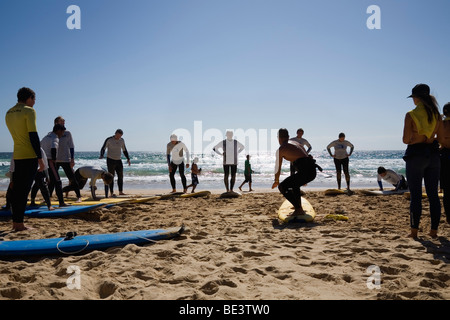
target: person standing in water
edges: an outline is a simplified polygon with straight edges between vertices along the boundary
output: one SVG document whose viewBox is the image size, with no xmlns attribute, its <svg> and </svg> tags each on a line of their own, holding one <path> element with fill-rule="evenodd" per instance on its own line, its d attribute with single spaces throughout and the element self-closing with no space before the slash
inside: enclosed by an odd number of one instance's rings
<svg viewBox="0 0 450 320">
<path fill-rule="evenodd" d="M 333 157 L 337 175 L 337 179 L 338 189 L 341 189 L 341 181 L 342 169 L 344 172 L 345 178 L 347 186 L 347 190 L 350 191 L 350 185 L 349 162 L 349 158 L 352 154 L 354 149 L 354 145 L 345 139 L 345 134 L 340 132 L 338 140 L 333 141 L 327 146 L 327 150 L 332 158 Z M 331 151 L 331 148 L 334 148 L 334 155 Z M 349 152 L 347 152 L 347 148 L 351 148 Z"/>
<path fill-rule="evenodd" d="M 407 98 L 412 98 L 416 107 L 407 113 L 404 120 L 403 143 L 408 144 L 403 158 L 406 163 L 406 173 L 410 191 L 410 225 L 411 231 L 409 236 L 413 238 L 417 238 L 422 211 L 422 181 L 424 181 L 426 191 L 430 205 L 431 225 L 431 229 L 429 235 L 434 238 L 437 237 L 437 230 L 439 225 L 441 213 L 441 206 L 438 191 L 440 168 L 439 146 L 436 136 L 438 132 L 441 120 L 441 116 L 439 112 L 437 101 L 430 93 L 430 87 L 425 84 L 418 84 L 412 90 L 412 94 Z"/>
</svg>

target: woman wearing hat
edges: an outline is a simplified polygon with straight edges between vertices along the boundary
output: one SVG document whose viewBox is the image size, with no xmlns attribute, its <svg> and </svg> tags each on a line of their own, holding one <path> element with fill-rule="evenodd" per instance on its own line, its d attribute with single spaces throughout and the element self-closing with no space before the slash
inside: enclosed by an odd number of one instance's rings
<svg viewBox="0 0 450 320">
<path fill-rule="evenodd" d="M 410 222 L 411 230 L 410 237 L 417 238 L 422 209 L 422 180 L 424 181 L 426 191 L 430 204 L 431 226 L 430 236 L 437 237 L 437 233 L 441 212 L 440 200 L 438 196 L 438 189 L 440 170 L 439 145 L 436 139 L 436 135 L 440 126 L 441 118 L 436 99 L 431 95 L 429 86 L 425 84 L 418 84 L 412 89 L 412 93 L 408 98 L 412 97 L 416 108 L 408 112 L 405 117 L 403 136 L 403 142 L 408 145 L 405 154 L 404 159 L 406 163 L 406 173 L 411 195 L 410 202 Z"/>
</svg>

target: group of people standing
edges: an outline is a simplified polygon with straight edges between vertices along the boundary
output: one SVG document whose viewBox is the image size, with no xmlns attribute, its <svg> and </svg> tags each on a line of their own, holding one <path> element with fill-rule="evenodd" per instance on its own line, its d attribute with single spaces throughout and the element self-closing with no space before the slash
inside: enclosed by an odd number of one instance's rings
<svg viewBox="0 0 450 320">
<path fill-rule="evenodd" d="M 122 152 L 131 166 L 131 161 L 122 136 L 124 131 L 118 129 L 113 136 L 106 138 L 100 152 L 100 159 L 104 158 L 107 149 L 107 171 L 93 167 L 81 167 L 74 172 L 74 145 L 71 133 L 65 129 L 65 120 L 61 117 L 55 118 L 53 130 L 40 142 L 36 126 L 36 113 L 34 109 L 36 98 L 35 92 L 28 88 L 22 88 L 17 92 L 18 103 L 7 111 L 5 120 L 14 142 L 13 169 L 8 199 L 13 216 L 13 230 L 25 230 L 23 219 L 28 196 L 34 180 L 37 187 L 33 189 L 32 200 L 36 196 L 37 189 L 42 188 L 44 178 L 48 175 L 49 185 L 48 194 L 55 189 L 60 206 L 65 206 L 63 192 L 75 191 L 78 201 L 82 201 L 80 191 L 90 178 L 92 195 L 95 200 L 95 180 L 102 178 L 105 184 L 105 197 L 109 192 L 114 196 L 113 177 L 117 173 L 119 194 L 123 195 L 123 166 L 121 158 Z M 441 214 L 441 207 L 438 193 L 439 181 L 444 193 L 444 209 L 450 224 L 450 103 L 446 104 L 441 115 L 435 98 L 430 93 L 430 87 L 425 84 L 418 84 L 412 90 L 412 94 L 407 98 L 412 98 L 416 107 L 405 115 L 403 141 L 407 146 L 404 158 L 406 165 L 406 175 L 411 196 L 410 205 L 410 237 L 417 238 L 422 210 L 422 182 L 426 183 L 425 188 L 430 203 L 431 225 L 430 235 L 436 238 Z M 303 138 L 304 130 L 298 129 L 296 137 L 290 139 L 288 131 L 280 128 L 278 135 L 280 147 L 277 151 L 275 179 L 272 188 L 278 187 L 280 191 L 295 207 L 294 215 L 304 214 L 301 204 L 300 187 L 315 179 L 317 169 L 321 170 L 310 154 L 312 148 L 308 141 Z M 188 147 L 173 134 L 167 146 L 167 161 L 172 192 L 176 192 L 175 174 L 178 169 L 185 193 L 191 186 L 193 193 L 198 183 L 198 175 L 202 171 L 198 167 L 198 157 L 193 160 L 191 171 L 192 183 L 188 187 L 184 170 L 190 167 L 190 157 Z M 214 146 L 213 151 L 223 157 L 224 182 L 227 192 L 232 192 L 236 181 L 238 154 L 244 150 L 244 146 L 233 137 L 233 131 L 226 131 L 226 139 Z M 354 149 L 353 144 L 346 140 L 344 133 L 340 133 L 337 140 L 332 141 L 326 148 L 333 160 L 336 168 L 338 188 L 341 189 L 341 177 L 343 170 L 348 191 L 350 191 L 349 159 Z M 282 182 L 279 181 L 283 159 L 291 162 L 291 175 Z M 248 154 L 245 169 L 245 181 L 239 186 L 239 190 L 247 182 L 252 191 L 250 156 Z M 69 185 L 63 188 L 58 172 L 61 167 L 69 180 Z M 380 166 L 378 173 L 388 181 L 393 180 L 392 175 Z M 397 187 L 406 188 L 406 181 L 396 179 Z M 46 201 L 49 197 L 43 194 Z"/>
<path fill-rule="evenodd" d="M 113 175 L 115 171 L 118 175 L 119 191 L 122 195 L 123 177 L 123 168 L 119 165 L 120 153 L 122 149 L 130 165 L 130 160 L 122 137 L 123 132 L 119 129 L 114 136 L 106 140 L 102 148 L 100 158 L 102 158 L 106 149 L 108 149 L 107 161 L 108 171 L 94 167 L 82 167 L 73 172 L 75 162 L 74 145 L 71 133 L 65 127 L 65 120 L 61 117 L 57 117 L 54 121 L 53 130 L 40 140 L 37 130 L 36 121 L 36 113 L 34 107 L 36 100 L 36 94 L 31 88 L 20 88 L 17 94 L 18 101 L 16 105 L 8 110 L 5 117 L 5 121 L 14 143 L 14 147 L 10 170 L 11 176 L 10 183 L 7 194 L 7 201 L 12 212 L 13 230 L 20 231 L 28 229 L 23 222 L 29 194 L 32 188 L 31 199 L 32 205 L 36 194 L 40 188 L 49 209 L 53 209 L 49 200 L 54 189 L 61 207 L 66 206 L 64 201 L 63 192 L 75 191 L 78 201 L 81 202 L 81 195 L 80 191 L 84 186 L 87 180 L 91 178 L 91 192 L 95 199 L 95 181 L 100 178 L 104 181 L 106 195 L 108 189 L 113 193 Z M 69 185 L 63 188 L 59 174 L 59 168 L 63 169 L 69 181 Z"/>
</svg>

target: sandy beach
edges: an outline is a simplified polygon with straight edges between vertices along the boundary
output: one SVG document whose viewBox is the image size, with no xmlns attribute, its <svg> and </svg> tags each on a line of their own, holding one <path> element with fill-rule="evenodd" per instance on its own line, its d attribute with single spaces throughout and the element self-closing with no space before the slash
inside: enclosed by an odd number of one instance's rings
<svg viewBox="0 0 450 320">
<path fill-rule="evenodd" d="M 407 238 L 409 231 L 409 201 L 400 195 L 374 197 L 364 195 L 356 189 L 353 195 L 326 196 L 323 190 L 306 190 L 306 197 L 317 211 L 315 222 L 282 226 L 277 218 L 277 210 L 285 199 L 277 192 L 265 191 L 245 192 L 237 199 L 221 199 L 217 190 L 206 198 L 170 199 L 141 204 L 127 204 L 63 218 L 26 218 L 25 224 L 34 229 L 24 232 L 11 232 L 11 221 L 7 218 L 0 219 L 0 241 L 59 237 L 70 231 L 76 231 L 79 235 L 128 231 L 185 226 L 186 230 L 180 237 L 143 246 L 132 245 L 73 256 L 32 257 L 0 259 L 0 299 L 45 300 L 99 299 L 136 300 L 225 300 L 369 299 L 414 299 L 437 300 L 450 299 L 450 226 L 442 214 L 438 240 L 428 236 L 430 225 L 427 200 L 423 201 L 424 206 L 419 240 Z M 66 271 L 71 265 L 80 269 L 80 289 L 69 288 L 66 282 L 70 275 Z M 345 221 L 326 219 L 327 214 L 344 213 L 349 219 Z M 127 191 L 129 195 L 144 196 L 159 193 L 142 190 Z M 0 203 L 5 204 L 5 193 L 1 192 Z M 381 281 L 376 286 L 375 275 Z M 379 269 L 379 274 L 371 272 Z"/>
</svg>

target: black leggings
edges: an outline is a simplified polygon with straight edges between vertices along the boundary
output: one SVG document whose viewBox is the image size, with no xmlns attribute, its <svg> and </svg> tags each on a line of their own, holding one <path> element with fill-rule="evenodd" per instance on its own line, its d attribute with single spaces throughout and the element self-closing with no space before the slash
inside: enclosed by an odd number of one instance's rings
<svg viewBox="0 0 450 320">
<path fill-rule="evenodd" d="M 176 189 L 176 184 L 175 177 L 174 177 L 177 170 L 177 168 L 179 168 L 179 172 L 181 179 L 183 187 L 185 190 L 187 187 L 187 183 L 186 178 L 184 172 L 184 170 L 185 166 L 183 161 L 181 164 L 177 165 L 172 162 L 170 163 L 171 171 L 169 175 L 171 185 L 174 190 Z"/>
<path fill-rule="evenodd" d="M 294 167 L 296 171 L 294 175 L 292 175 L 287 178 L 282 182 L 278 186 L 279 190 L 288 201 L 297 209 L 301 207 L 301 196 L 300 187 L 314 180 L 317 174 L 315 163 L 315 161 L 309 158 L 300 158 L 293 163 Z"/>
<path fill-rule="evenodd" d="M 223 166 L 224 170 L 224 181 L 227 191 L 231 190 L 232 192 L 235 182 L 236 175 L 237 169 L 237 165 L 225 165 Z M 228 182 L 230 171 L 231 168 L 231 176 L 230 183 Z"/>
<path fill-rule="evenodd" d="M 108 158 L 107 159 L 107 164 L 108 172 L 112 174 L 114 176 L 116 172 L 117 174 L 117 181 L 119 192 L 123 192 L 123 165 L 122 160 L 115 160 Z M 114 186 L 114 181 L 109 185 L 109 189 L 111 193 L 112 194 L 113 194 Z"/>
<path fill-rule="evenodd" d="M 50 194 L 48 188 L 47 184 L 45 180 L 46 176 L 46 172 L 37 172 L 35 177 L 34 184 L 31 190 L 31 193 L 30 198 L 34 200 L 36 197 L 38 190 L 40 190 L 43 197 L 47 205 L 47 206 L 51 206 Z"/>
<path fill-rule="evenodd" d="M 334 158 L 334 162 L 336 170 L 338 187 L 340 190 L 341 186 L 341 181 L 342 169 L 343 169 L 347 185 L 348 189 L 350 187 L 350 183 L 349 164 L 349 159 L 348 157 L 343 159 L 338 159 Z"/>
<path fill-rule="evenodd" d="M 12 217 L 13 222 L 18 223 L 23 223 L 27 202 L 28 195 L 31 189 L 37 171 L 38 163 L 37 158 L 33 159 L 13 160 L 15 167 L 14 171 L 12 175 L 12 185 L 10 195 L 10 201 L 11 205 Z"/>
<path fill-rule="evenodd" d="M 448 221 L 450 218 L 450 149 L 442 149 L 440 157 L 441 162 L 440 181 L 441 187 L 443 190 L 443 195 L 444 193 L 443 200 L 444 210 Z"/>
</svg>

